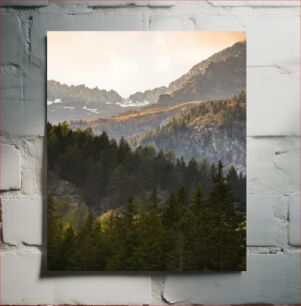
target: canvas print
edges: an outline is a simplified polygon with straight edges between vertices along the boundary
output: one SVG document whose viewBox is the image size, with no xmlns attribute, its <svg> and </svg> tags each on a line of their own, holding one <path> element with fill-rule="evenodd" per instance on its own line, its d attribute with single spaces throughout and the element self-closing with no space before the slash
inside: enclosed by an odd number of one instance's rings
<svg viewBox="0 0 301 306">
<path fill-rule="evenodd" d="M 47 253 L 48 271 L 241 271 L 246 270 L 246 32 L 64 32 L 60 31 L 47 34 Z"/>
</svg>

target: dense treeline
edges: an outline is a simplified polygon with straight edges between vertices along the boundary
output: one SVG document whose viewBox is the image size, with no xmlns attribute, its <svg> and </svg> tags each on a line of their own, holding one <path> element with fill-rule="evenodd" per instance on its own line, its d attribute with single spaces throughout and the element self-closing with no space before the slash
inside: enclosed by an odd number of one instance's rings
<svg viewBox="0 0 301 306">
<path fill-rule="evenodd" d="M 155 188 L 167 193 L 174 192 L 184 186 L 186 187 L 190 196 L 198 183 L 202 186 L 205 196 L 209 193 L 213 185 L 212 177 L 216 176 L 217 168 L 214 164 L 210 165 L 206 160 L 199 162 L 192 158 L 187 164 L 183 158 L 176 159 L 172 151 L 165 154 L 161 151 L 157 153 L 152 146 L 140 147 L 133 151 L 123 138 L 118 144 L 114 139 L 110 140 L 105 132 L 100 135 L 93 135 L 92 129 L 80 130 L 71 130 L 66 122 L 55 126 L 48 123 L 47 127 L 48 143 L 48 171 L 57 173 L 59 178 L 67 180 L 80 187 L 83 191 L 82 197 L 89 207 L 94 207 L 94 211 L 103 211 L 107 209 L 120 207 L 124 201 L 132 194 L 139 195 L 145 200 L 149 197 L 149 193 Z M 246 178 L 242 175 L 238 175 L 234 167 L 227 172 L 227 180 L 231 187 L 237 200 L 237 205 L 241 212 L 245 212 Z"/>
<path fill-rule="evenodd" d="M 193 108 L 187 112 L 180 113 L 179 115 L 172 118 L 168 123 L 161 127 L 158 127 L 141 135 L 134 136 L 129 140 L 134 146 L 138 143 L 144 142 L 148 139 L 158 138 L 158 142 L 164 143 L 167 139 L 166 138 L 186 130 L 196 119 L 199 125 L 203 126 L 215 124 L 222 125 L 225 127 L 229 126 L 233 126 L 233 122 L 242 122 L 246 123 L 246 94 L 243 90 L 241 93 L 229 99 L 204 102 Z"/>
<path fill-rule="evenodd" d="M 176 159 L 172 153 L 157 152 L 151 147 L 142 147 L 132 150 L 123 138 L 119 143 L 109 139 L 106 133 L 96 136 L 89 130 L 71 130 L 65 122 L 56 126 L 48 125 L 48 170 L 57 174 L 59 178 L 67 180 L 81 188 L 83 198 L 89 209 L 84 205 L 76 205 L 49 195 L 48 202 L 48 266 L 50 270 L 86 270 L 179 271 L 216 271 L 231 270 L 236 271 L 245 269 L 245 177 L 237 174 L 235 168 L 224 171 L 221 163 L 216 166 L 205 161 L 199 162 L 193 159 L 187 163 L 182 159 Z"/>
<path fill-rule="evenodd" d="M 164 204 L 155 188 L 148 201 L 144 202 L 141 198 L 133 196 L 129 197 L 122 210 L 108 212 L 97 218 L 88 212 L 85 219 L 79 227 L 61 217 L 59 209 L 60 203 L 56 203 L 50 196 L 48 200 L 48 266 L 50 270 L 110 270 L 119 271 L 123 270 L 138 271 L 222 271 L 227 270 L 236 271 L 245 269 L 245 217 L 237 211 L 235 204 L 236 202 L 230 187 L 222 173 L 221 163 L 213 180 L 213 186 L 208 196 L 204 196 L 201 186 L 197 186 L 191 198 L 189 196 L 186 188 L 181 188 L 175 193 L 171 193 L 169 198 Z"/>
</svg>

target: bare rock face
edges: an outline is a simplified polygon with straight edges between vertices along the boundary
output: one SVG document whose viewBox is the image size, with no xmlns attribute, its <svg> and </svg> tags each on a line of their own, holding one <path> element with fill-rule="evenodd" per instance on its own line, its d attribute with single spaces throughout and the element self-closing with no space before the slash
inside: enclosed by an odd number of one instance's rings
<svg viewBox="0 0 301 306">
<path fill-rule="evenodd" d="M 188 74 L 170 84 L 169 88 L 170 94 L 162 94 L 159 98 L 159 103 L 164 104 L 173 104 L 191 100 L 211 100 L 228 98 L 246 90 L 246 44 L 242 42 L 237 44 L 218 53 L 208 59 L 193 67 Z"/>
<path fill-rule="evenodd" d="M 49 171 L 48 172 L 47 184 L 48 190 L 48 194 L 52 194 L 50 195 L 56 200 L 64 201 L 65 200 L 77 206 L 84 202 L 82 197 L 80 188 L 77 187 L 73 184 L 68 181 L 59 179 L 56 174 Z"/>
<path fill-rule="evenodd" d="M 238 171 L 244 174 L 246 170 L 246 96 L 244 92 L 231 99 L 208 102 L 203 103 L 188 111 L 173 118 L 159 129 L 130 138 L 130 142 L 133 147 L 152 145 L 158 150 L 162 149 L 165 153 L 172 149 L 177 157 L 183 156 L 187 161 L 194 157 L 200 160 L 205 158 L 211 163 L 217 163 L 220 159 L 226 167 L 234 165 Z"/>
<path fill-rule="evenodd" d="M 186 160 L 193 158 L 201 160 L 205 158 L 210 162 L 215 163 L 222 161 L 226 168 L 233 164 L 240 173 L 245 174 L 246 166 L 246 148 L 245 141 L 246 127 L 241 123 L 236 122 L 230 127 L 221 126 L 203 127 L 193 126 L 187 129 L 187 131 L 177 136 L 173 137 L 172 142 L 173 142 L 172 147 L 177 156 L 184 156 Z"/>
<path fill-rule="evenodd" d="M 193 66 L 188 72 L 176 80 L 170 83 L 168 87 L 163 86 L 142 92 L 137 92 L 128 98 L 137 103 L 147 101 L 151 104 L 159 103 L 168 104 L 198 99 L 205 100 L 219 99 L 228 98 L 237 94 L 241 91 L 245 91 L 246 69 L 246 42 L 239 42 L 213 55 L 207 59 Z"/>
<path fill-rule="evenodd" d="M 102 117 L 107 118 L 121 113 L 127 110 L 139 108 L 139 104 L 137 105 L 128 100 L 123 98 L 114 90 L 105 90 L 96 88 L 92 89 L 82 85 L 74 86 L 70 86 L 51 80 L 47 82 L 47 120 L 52 123 L 56 124 L 63 121 L 76 121 Z"/>
<path fill-rule="evenodd" d="M 148 101 L 150 105 L 151 104 L 157 103 L 160 96 L 162 94 L 169 92 L 169 90 L 167 87 L 163 86 L 161 87 L 155 88 L 151 90 L 147 90 L 143 92 L 137 92 L 129 96 L 129 99 L 133 101 L 133 102 L 140 103 L 146 101 Z"/>
<path fill-rule="evenodd" d="M 166 106 L 156 104 L 140 110 L 127 112 L 111 118 L 103 118 L 95 119 L 83 122 L 74 122 L 70 125 L 72 129 L 79 128 L 83 129 L 88 128 L 92 128 L 95 134 L 100 134 L 104 131 L 111 137 L 118 140 L 122 137 L 126 138 L 131 137 L 134 135 L 146 132 L 156 128 L 167 122 L 171 118 L 180 112 L 188 110 L 196 105 L 200 104 L 200 101 L 187 101 L 189 102 L 180 103 L 175 106 L 172 105 Z"/>
<path fill-rule="evenodd" d="M 246 57 L 246 41 L 242 42 L 237 42 L 232 46 L 222 50 L 219 52 L 214 54 L 207 59 L 197 64 L 190 69 L 189 72 L 173 82 L 169 83 L 169 91 L 172 92 L 176 91 L 182 88 L 185 84 L 188 81 L 195 76 L 200 75 L 204 75 L 211 64 L 216 63 L 222 63 L 226 61 L 226 60 L 230 58 L 245 59 Z"/>
<path fill-rule="evenodd" d="M 92 89 L 89 88 L 84 85 L 72 86 L 74 85 L 70 86 L 51 80 L 47 84 L 47 96 L 49 100 L 54 100 L 58 98 L 67 102 L 78 101 L 96 102 L 100 103 L 104 103 L 108 101 L 115 102 L 122 102 L 123 99 L 116 91 L 112 90 L 109 91 L 96 88 Z"/>
<path fill-rule="evenodd" d="M 96 135 L 106 131 L 109 137 L 118 140 L 122 137 L 129 139 L 133 147 L 151 144 L 157 148 L 166 151 L 171 148 L 177 156 L 184 156 L 187 160 L 193 157 L 199 159 L 206 158 L 211 162 L 223 161 L 226 166 L 232 164 L 236 166 L 241 172 L 245 172 L 246 118 L 246 98 L 244 93 L 239 95 L 240 92 L 245 92 L 246 86 L 246 42 L 240 42 L 217 53 L 191 68 L 189 72 L 173 82 L 168 87 L 162 87 L 134 94 L 127 100 L 138 104 L 147 100 L 154 104 L 135 109 L 125 108 L 130 111 L 120 113 L 116 107 L 121 108 L 120 104 L 128 101 L 119 102 L 121 98 L 116 92 L 106 93 L 100 90 L 93 90 L 94 94 L 82 86 L 76 86 L 66 95 L 66 99 L 70 95 L 69 99 L 76 100 L 78 96 L 98 104 L 101 108 L 95 107 L 95 117 L 87 117 L 83 120 L 71 121 L 70 128 L 91 128 Z M 85 110 L 93 111 L 94 104 L 84 105 Z M 52 109 L 48 107 L 48 115 L 51 116 Z M 224 99 L 226 101 L 205 102 Z M 155 98 L 158 97 L 158 103 L 153 103 Z M 109 96 L 114 102 L 108 102 Z M 116 115 L 109 117 L 108 113 Z M 232 99 L 236 94 L 240 96 Z M 108 111 L 108 107 L 115 108 Z M 76 90 L 76 94 L 72 91 Z"/>
</svg>

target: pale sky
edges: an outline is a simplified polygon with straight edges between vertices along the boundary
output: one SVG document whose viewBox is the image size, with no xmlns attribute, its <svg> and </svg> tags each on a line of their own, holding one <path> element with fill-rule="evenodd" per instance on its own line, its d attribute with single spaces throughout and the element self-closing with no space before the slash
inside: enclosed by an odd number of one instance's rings
<svg viewBox="0 0 301 306">
<path fill-rule="evenodd" d="M 136 32 L 115 31 L 109 32 L 49 31 L 47 36 L 48 80 L 52 79 L 68 85 L 76 85 L 83 84 L 91 88 L 96 87 L 107 90 L 114 89 L 125 98 L 138 91 L 143 91 L 168 84 L 189 71 L 191 67 L 215 53 L 235 43 L 246 39 L 246 32 L 148 32 L 144 31 Z"/>
</svg>

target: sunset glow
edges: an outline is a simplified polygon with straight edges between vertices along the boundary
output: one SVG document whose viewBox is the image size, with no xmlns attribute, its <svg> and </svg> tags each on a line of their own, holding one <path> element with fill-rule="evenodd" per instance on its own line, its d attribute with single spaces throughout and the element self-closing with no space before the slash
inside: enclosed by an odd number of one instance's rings
<svg viewBox="0 0 301 306">
<path fill-rule="evenodd" d="M 48 32 L 47 42 L 48 74 L 48 80 L 52 79 L 68 85 L 76 85 L 83 84 L 91 88 L 97 87 L 105 90 L 115 89 L 122 97 L 127 97 L 135 92 L 150 89 L 168 84 L 187 72 L 192 66 L 219 51 L 234 44 L 235 42 L 245 40 L 246 32 L 116 32 L 65 32 Z"/>
</svg>

